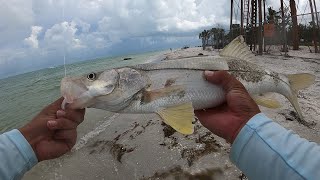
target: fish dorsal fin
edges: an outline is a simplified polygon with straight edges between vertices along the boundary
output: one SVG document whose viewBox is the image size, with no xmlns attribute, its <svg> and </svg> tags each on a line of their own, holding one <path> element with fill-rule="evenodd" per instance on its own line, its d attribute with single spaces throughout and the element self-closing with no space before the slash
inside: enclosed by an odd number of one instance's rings
<svg viewBox="0 0 320 180">
<path fill-rule="evenodd" d="M 192 106 L 192 105 L 191 101 L 190 103 L 186 103 L 178 106 L 170 107 L 166 109 L 160 110 L 162 111 L 157 112 L 164 121 L 167 124 L 177 131 L 183 134 L 192 134 L 194 131 L 194 123 L 193 125 L 194 117 L 194 110 Z"/>
<path fill-rule="evenodd" d="M 254 55 L 245 42 L 244 38 L 241 35 L 236 38 L 230 43 L 220 52 L 220 56 L 229 57 L 235 58 L 248 61 L 252 61 L 252 60 L 254 57 Z"/>
<path fill-rule="evenodd" d="M 253 98 L 257 104 L 268 108 L 276 109 L 282 107 L 281 103 L 275 99 L 269 97 L 261 96 L 254 96 Z"/>
<path fill-rule="evenodd" d="M 157 63 L 152 63 L 140 64 L 132 66 L 129 67 L 131 68 L 141 70 L 149 71 L 153 70 L 174 69 L 178 69 L 199 70 L 229 70 L 229 67 L 227 63 L 224 59 L 224 58 L 217 56 L 208 56 L 206 57 L 194 57 L 164 61 Z"/>
</svg>

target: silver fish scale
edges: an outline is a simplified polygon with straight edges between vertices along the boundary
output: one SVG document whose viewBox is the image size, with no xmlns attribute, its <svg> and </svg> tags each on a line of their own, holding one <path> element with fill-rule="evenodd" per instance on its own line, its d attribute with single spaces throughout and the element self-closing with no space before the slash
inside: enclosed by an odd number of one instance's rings
<svg viewBox="0 0 320 180">
<path fill-rule="evenodd" d="M 134 113 L 149 113 L 156 112 L 164 108 L 181 104 L 189 102 L 192 102 L 194 109 L 202 109 L 215 106 L 221 104 L 224 100 L 224 92 L 221 87 L 217 86 L 206 81 L 203 77 L 203 71 L 199 70 L 181 70 L 167 69 L 160 71 L 149 71 L 145 72 L 150 79 L 152 83 L 149 89 L 151 91 L 166 88 L 165 83 L 167 80 L 173 78 L 174 80 L 170 86 L 181 86 L 184 90 L 184 94 L 174 93 L 170 94 L 170 93 L 166 96 L 158 98 L 150 102 L 141 102 L 142 92 L 139 96 L 140 98 L 135 99 L 128 107 L 123 110 L 123 112 Z"/>
<path fill-rule="evenodd" d="M 203 109 L 211 107 L 214 107 L 220 104 L 225 101 L 224 93 L 222 89 L 216 86 L 212 88 L 210 88 L 210 91 L 206 90 L 195 90 L 197 91 L 191 90 L 186 93 L 184 97 L 179 97 L 181 96 L 174 95 L 167 97 L 160 98 L 154 101 L 147 103 L 141 103 L 141 100 L 136 100 L 131 103 L 132 104 L 121 111 L 121 112 L 130 113 L 153 113 L 165 108 L 178 105 L 181 104 L 191 102 L 195 110 Z"/>
</svg>

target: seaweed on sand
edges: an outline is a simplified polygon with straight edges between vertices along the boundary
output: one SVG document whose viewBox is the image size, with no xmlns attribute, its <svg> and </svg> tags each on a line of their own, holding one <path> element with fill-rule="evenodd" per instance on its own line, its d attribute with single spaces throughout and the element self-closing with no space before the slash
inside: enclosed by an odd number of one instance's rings
<svg viewBox="0 0 320 180">
<path fill-rule="evenodd" d="M 134 151 L 135 148 L 128 148 L 121 144 L 114 143 L 111 148 L 110 151 L 111 153 L 117 160 L 118 161 L 121 163 L 121 159 L 124 154 L 129 153 L 133 151 Z"/>
<path fill-rule="evenodd" d="M 183 149 L 181 152 L 181 154 L 182 158 L 186 158 L 189 166 L 191 166 L 194 162 L 195 161 L 204 156 L 213 152 L 217 152 L 221 149 L 222 145 L 219 144 L 213 137 L 211 132 L 208 132 L 202 136 L 198 136 L 200 137 L 195 141 L 198 143 L 199 143 L 203 144 L 203 146 L 199 148 L 191 148 Z"/>
<path fill-rule="evenodd" d="M 162 124 L 160 125 L 164 126 L 163 129 L 165 139 L 167 136 L 167 138 L 174 134 L 176 131 L 177 130 L 175 130 L 170 126 L 162 122 Z"/>
<path fill-rule="evenodd" d="M 149 179 L 147 180 L 161 179 L 165 179 L 171 177 L 176 180 L 186 180 L 184 179 L 193 180 L 200 180 L 204 179 L 209 180 L 213 180 L 217 178 L 214 178 L 218 176 L 218 177 L 223 175 L 223 170 L 220 168 L 215 168 L 207 169 L 197 173 L 191 174 L 190 172 L 183 170 L 181 166 L 176 166 L 164 172 L 156 172 L 153 176 L 149 177 L 144 177 L 140 179 L 144 180 Z"/>
</svg>

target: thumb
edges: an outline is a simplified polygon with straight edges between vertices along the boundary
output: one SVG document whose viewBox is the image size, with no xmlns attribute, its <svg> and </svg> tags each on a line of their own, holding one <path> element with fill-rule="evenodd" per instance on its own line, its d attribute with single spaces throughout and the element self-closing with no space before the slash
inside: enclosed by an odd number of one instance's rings
<svg viewBox="0 0 320 180">
<path fill-rule="evenodd" d="M 61 97 L 54 102 L 49 105 L 43 110 L 48 111 L 55 113 L 56 113 L 57 110 L 61 109 L 61 105 L 64 99 L 65 98 Z"/>
<path fill-rule="evenodd" d="M 231 75 L 226 71 L 205 71 L 204 75 L 205 75 L 206 80 L 214 84 L 219 85 L 223 88 L 227 95 L 230 91 L 234 90 L 237 90 L 246 91 L 245 87 L 233 76 Z"/>
</svg>

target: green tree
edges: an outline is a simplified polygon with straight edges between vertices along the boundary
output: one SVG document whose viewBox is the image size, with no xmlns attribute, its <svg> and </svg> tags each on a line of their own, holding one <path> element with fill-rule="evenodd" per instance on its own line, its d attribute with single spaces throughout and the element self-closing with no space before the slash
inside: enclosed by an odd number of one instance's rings
<svg viewBox="0 0 320 180">
<path fill-rule="evenodd" d="M 225 43 L 224 44 L 225 36 L 225 30 L 221 28 L 216 28 L 215 31 L 214 39 L 215 41 L 215 48 L 219 48 L 217 49 L 223 48 L 223 47 Z"/>
<path fill-rule="evenodd" d="M 202 31 L 199 35 L 199 39 L 202 39 L 202 45 L 204 51 L 206 46 L 207 46 L 209 37 L 211 37 L 208 35 L 210 35 L 209 31 L 206 30 Z"/>
</svg>

